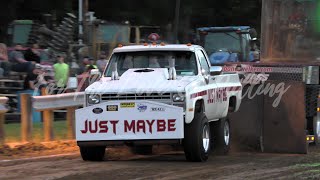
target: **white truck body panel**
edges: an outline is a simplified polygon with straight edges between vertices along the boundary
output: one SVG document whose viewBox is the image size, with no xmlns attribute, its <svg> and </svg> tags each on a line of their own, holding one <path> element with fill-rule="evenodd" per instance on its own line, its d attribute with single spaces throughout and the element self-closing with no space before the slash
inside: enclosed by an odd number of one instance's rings
<svg viewBox="0 0 320 180">
<path fill-rule="evenodd" d="M 177 76 L 176 80 L 169 80 L 168 68 L 147 68 L 154 70 L 149 72 L 134 72 L 138 69 L 128 69 L 121 75 L 119 80 L 111 80 L 111 77 L 103 77 L 98 81 L 89 86 L 85 91 L 86 95 L 95 94 L 101 95 L 101 102 L 96 105 L 89 105 L 86 99 L 85 107 L 76 111 L 76 137 L 77 141 L 121 140 L 137 140 L 152 139 L 156 140 L 165 139 L 183 139 L 184 135 L 183 127 L 185 123 L 189 124 L 193 121 L 195 112 L 195 106 L 198 100 L 203 101 L 204 112 L 209 121 L 216 121 L 227 116 L 229 107 L 230 98 L 234 97 L 236 101 L 235 111 L 238 110 L 241 102 L 242 88 L 238 74 L 228 74 L 211 76 L 207 69 L 205 73 L 200 61 L 199 53 L 203 53 L 205 57 L 205 61 L 208 67 L 210 64 L 207 56 L 202 47 L 198 46 L 176 45 L 154 46 L 150 45 L 146 46 L 139 45 L 116 48 L 113 52 L 113 54 L 136 52 L 159 51 L 169 52 L 180 51 L 185 51 L 194 53 L 195 55 L 198 74 L 182 76 Z M 150 120 L 165 119 L 165 124 L 169 124 L 169 118 L 176 119 L 175 124 L 175 132 L 147 133 L 142 132 L 136 133 L 123 133 L 125 120 Z M 117 134 L 91 133 L 82 133 L 80 129 L 84 130 L 86 125 L 86 119 L 89 126 L 89 119 L 92 125 L 95 120 L 119 120 L 117 126 L 119 129 Z M 151 111 L 140 112 L 136 108 L 120 108 L 120 103 L 128 103 L 133 102 L 136 104 L 144 104 L 157 107 L 162 110 L 163 107 L 166 111 L 155 112 Z M 181 93 L 185 95 L 185 101 L 178 103 L 173 101 L 172 94 Z M 118 105 L 118 112 L 108 112 L 105 106 Z M 91 111 L 95 108 L 100 108 L 104 111 L 97 115 Z M 154 93 L 159 94 L 156 98 L 146 101 Z M 133 99 L 122 99 L 129 95 L 133 96 Z M 160 97 L 165 93 L 170 96 L 165 98 Z M 140 98 L 139 94 L 148 94 Z M 202 64 L 204 58 L 202 56 Z M 110 68 L 110 63 L 107 68 Z"/>
<path fill-rule="evenodd" d="M 90 141 L 113 140 L 143 140 L 154 139 L 152 140 L 161 139 L 183 139 L 184 135 L 183 108 L 150 101 L 138 101 L 134 100 L 132 101 L 111 101 L 83 108 L 83 109 L 76 110 L 76 117 L 77 121 L 76 126 L 76 139 L 79 141 Z"/>
</svg>

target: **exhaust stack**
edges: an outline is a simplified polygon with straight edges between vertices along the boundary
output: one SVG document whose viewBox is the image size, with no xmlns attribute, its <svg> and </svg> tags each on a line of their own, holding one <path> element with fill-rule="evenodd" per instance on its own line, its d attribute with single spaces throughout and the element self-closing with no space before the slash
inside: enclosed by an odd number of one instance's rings
<svg viewBox="0 0 320 180">
<path fill-rule="evenodd" d="M 175 80 L 176 78 L 176 73 L 175 64 L 175 60 L 174 56 L 171 56 L 169 59 L 169 80 Z"/>
<path fill-rule="evenodd" d="M 112 71 L 111 80 L 119 80 L 119 75 L 117 71 L 117 62 L 114 62 L 112 65 Z"/>
</svg>

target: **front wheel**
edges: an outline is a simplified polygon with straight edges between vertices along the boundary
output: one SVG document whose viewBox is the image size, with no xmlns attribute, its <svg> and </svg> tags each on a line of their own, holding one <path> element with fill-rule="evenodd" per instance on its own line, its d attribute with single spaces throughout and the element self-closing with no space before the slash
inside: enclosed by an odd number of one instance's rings
<svg viewBox="0 0 320 180">
<path fill-rule="evenodd" d="M 316 116 L 313 118 L 313 129 L 315 140 L 315 145 L 320 146 L 320 117 Z"/>
<path fill-rule="evenodd" d="M 83 160 L 86 161 L 102 161 L 104 157 L 105 153 L 105 147 L 101 146 L 93 147 L 88 147 L 80 146 L 80 152 Z"/>
<path fill-rule="evenodd" d="M 209 156 L 211 149 L 211 135 L 210 128 L 208 120 L 204 114 L 205 113 L 196 113 L 194 118 L 192 122 L 189 124 L 185 124 L 185 137 L 183 141 L 185 155 L 187 160 L 189 161 L 198 162 L 202 162 L 207 160 Z"/>
<path fill-rule="evenodd" d="M 214 146 L 213 144 L 215 154 L 223 155 L 228 153 L 230 149 L 230 143 L 231 139 L 230 132 L 230 123 L 228 119 L 229 118 L 223 118 L 216 122 L 214 122 L 214 133 L 213 138 Z"/>
</svg>

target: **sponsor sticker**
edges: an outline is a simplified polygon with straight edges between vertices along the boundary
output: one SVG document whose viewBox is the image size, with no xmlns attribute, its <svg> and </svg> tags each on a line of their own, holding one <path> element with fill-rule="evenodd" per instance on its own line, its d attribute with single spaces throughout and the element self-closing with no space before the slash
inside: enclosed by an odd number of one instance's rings
<svg viewBox="0 0 320 180">
<path fill-rule="evenodd" d="M 143 112 L 147 110 L 147 106 L 143 104 L 138 104 L 137 109 L 141 112 Z"/>
<path fill-rule="evenodd" d="M 101 114 L 103 111 L 103 109 L 101 108 L 95 108 L 91 111 L 96 114 Z"/>
<path fill-rule="evenodd" d="M 127 103 L 120 103 L 120 107 L 123 108 L 134 108 L 135 107 L 135 103 L 134 102 L 131 102 Z"/>
<path fill-rule="evenodd" d="M 118 105 L 107 105 L 107 111 L 118 111 Z"/>
<path fill-rule="evenodd" d="M 165 108 L 161 107 L 151 107 L 151 109 L 150 107 L 151 111 L 156 112 L 164 112 L 165 110 Z"/>
</svg>

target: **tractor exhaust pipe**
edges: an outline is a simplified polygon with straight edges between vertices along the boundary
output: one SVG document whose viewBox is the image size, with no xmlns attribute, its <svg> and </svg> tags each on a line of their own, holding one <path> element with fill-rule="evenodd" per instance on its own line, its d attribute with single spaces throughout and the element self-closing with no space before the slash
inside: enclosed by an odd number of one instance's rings
<svg viewBox="0 0 320 180">
<path fill-rule="evenodd" d="M 117 71 L 117 62 L 114 62 L 112 65 L 112 71 L 111 80 L 118 80 L 119 79 L 119 75 Z"/>
</svg>

